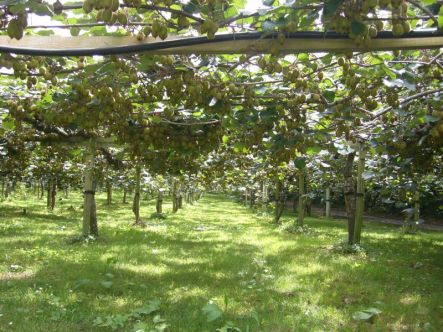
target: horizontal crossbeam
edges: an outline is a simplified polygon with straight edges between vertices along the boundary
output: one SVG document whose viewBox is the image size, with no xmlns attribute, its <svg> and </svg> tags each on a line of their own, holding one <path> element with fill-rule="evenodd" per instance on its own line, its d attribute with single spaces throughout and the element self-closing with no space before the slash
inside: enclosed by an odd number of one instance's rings
<svg viewBox="0 0 443 332">
<path fill-rule="evenodd" d="M 422 31 L 412 32 L 400 38 L 393 37 L 391 32 L 380 32 L 367 47 L 359 46 L 352 40 L 336 33 L 310 32 L 300 32 L 288 34 L 282 43 L 272 34 L 254 33 L 224 34 L 216 35 L 214 39 L 210 40 L 205 37 L 170 37 L 163 41 L 149 37 L 142 41 L 138 41 L 134 36 L 89 36 L 71 37 L 49 36 L 25 36 L 19 40 L 14 40 L 6 36 L 0 36 L 0 52 L 30 55 L 47 56 L 78 56 L 141 53 L 162 55 L 175 54 L 254 54 L 278 52 L 282 54 L 287 54 L 303 52 L 321 52 L 372 51 L 443 48 L 443 32 L 429 31 Z"/>
</svg>

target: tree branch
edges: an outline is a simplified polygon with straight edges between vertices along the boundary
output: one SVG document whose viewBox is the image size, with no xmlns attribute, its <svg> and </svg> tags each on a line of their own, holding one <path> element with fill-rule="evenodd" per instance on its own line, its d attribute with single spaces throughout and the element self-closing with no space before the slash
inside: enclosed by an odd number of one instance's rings
<svg viewBox="0 0 443 332">
<path fill-rule="evenodd" d="M 443 91 L 443 87 L 438 89 L 430 90 L 418 93 L 404 99 L 400 102 L 400 105 L 404 106 L 414 100 L 425 96 Z M 390 106 L 386 108 L 381 110 L 375 114 L 374 114 L 372 119 L 375 119 L 379 117 L 384 114 L 385 114 L 393 109 L 394 108 Z"/>
</svg>

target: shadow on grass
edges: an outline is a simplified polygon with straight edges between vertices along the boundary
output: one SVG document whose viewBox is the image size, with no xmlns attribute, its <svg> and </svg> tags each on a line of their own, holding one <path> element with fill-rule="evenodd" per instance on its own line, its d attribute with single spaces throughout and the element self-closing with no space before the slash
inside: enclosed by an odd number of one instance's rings
<svg viewBox="0 0 443 332">
<path fill-rule="evenodd" d="M 24 268 L 35 265 L 35 270 L 22 279 L 3 280 L 0 284 L 2 314 L 0 327 L 6 326 L 9 319 L 15 321 L 11 330 L 22 331 L 56 331 L 105 331 L 92 325 L 93 320 L 99 315 L 125 314 L 153 299 L 160 299 L 162 303 L 161 315 L 167 319 L 172 331 L 213 331 L 222 325 L 221 321 L 208 322 L 200 309 L 213 298 L 222 308 L 225 300 L 229 304 L 225 319 L 231 319 L 244 330 L 248 324 L 251 331 L 258 331 L 252 318 L 239 319 L 256 309 L 263 322 L 262 331 L 380 330 L 402 328 L 399 323 L 411 329 L 416 323 L 430 322 L 438 331 L 443 321 L 439 318 L 439 309 L 443 304 L 439 294 L 443 293 L 440 276 L 442 272 L 442 238 L 434 234 L 421 234 L 415 237 L 402 235 L 385 226 L 366 226 L 363 239 L 370 252 L 362 256 L 344 255 L 330 250 L 330 246 L 345 235 L 345 223 L 307 217 L 306 223 L 317 231 L 312 236 L 282 233 L 266 218 L 256 216 L 247 209 L 232 203 L 226 196 L 204 195 L 199 203 L 175 214 L 168 213 L 167 219 L 145 229 L 131 228 L 132 214 L 128 205 L 118 203 L 106 209 L 99 208 L 100 237 L 95 243 L 67 245 L 65 239 L 78 231 L 77 226 L 69 223 L 79 217 L 78 213 L 53 219 L 43 212 L 35 213 L 35 230 L 14 234 L 18 239 L 10 239 L 8 234 L 0 234 L 0 240 L 18 241 L 5 247 L 0 241 L 0 249 L 19 248 L 16 252 L 8 252 L 12 257 L 11 261 L 0 257 L 0 264 L 22 264 Z M 373 326 L 359 324 L 351 319 L 352 312 L 370 307 L 378 307 L 384 312 Z M 67 233 L 44 233 L 60 223 L 67 224 Z M 145 215 L 149 216 L 156 208 L 145 203 L 142 208 Z M 34 314 L 23 318 L 18 308 L 25 308 Z M 292 214 L 286 214 L 284 220 L 295 218 Z M 130 331 L 132 326 L 128 325 L 121 331 Z M 62 317 L 53 315 L 62 311 Z"/>
</svg>

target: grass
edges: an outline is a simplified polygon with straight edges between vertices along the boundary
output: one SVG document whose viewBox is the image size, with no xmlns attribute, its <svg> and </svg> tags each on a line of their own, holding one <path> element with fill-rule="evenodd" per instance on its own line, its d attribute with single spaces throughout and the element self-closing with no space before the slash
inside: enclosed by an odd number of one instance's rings
<svg viewBox="0 0 443 332">
<path fill-rule="evenodd" d="M 114 328 L 119 331 L 159 331 L 168 324 L 168 331 L 214 331 L 229 322 L 244 331 L 443 331 L 443 233 L 423 231 L 415 235 L 403 235 L 398 228 L 384 225 L 365 224 L 363 237 L 366 254 L 348 255 L 332 249 L 345 238 L 344 223 L 334 220 L 307 218 L 306 222 L 314 231 L 309 234 L 291 234 L 283 232 L 270 223 L 271 216 L 261 216 L 221 195 L 207 195 L 192 207 L 188 205 L 176 214 L 168 213 L 166 219 L 149 219 L 155 208 L 154 201 L 142 201 L 141 215 L 148 225 L 145 229 L 130 227 L 133 220 L 130 204 L 122 204 L 118 192 L 111 207 L 105 206 L 105 194 L 100 194 L 97 201 L 100 237 L 97 241 L 69 243 L 81 230 L 81 197 L 74 195 L 59 202 L 54 213 L 47 212 L 42 199 L 18 197 L 0 204 L 0 331 L 110 331 Z M 352 318 L 354 313 L 372 307 L 383 311 L 371 322 L 357 321 Z M 154 300 L 160 301 L 160 309 L 152 313 L 138 314 L 135 310 Z M 218 306 L 208 306 L 215 318 L 222 310 L 223 316 L 209 322 L 202 308 L 211 301 Z M 28 208 L 28 215 L 22 215 L 23 206 Z M 171 204 L 165 204 L 165 211 L 171 211 Z M 295 216 L 284 215 L 286 221 Z"/>
</svg>

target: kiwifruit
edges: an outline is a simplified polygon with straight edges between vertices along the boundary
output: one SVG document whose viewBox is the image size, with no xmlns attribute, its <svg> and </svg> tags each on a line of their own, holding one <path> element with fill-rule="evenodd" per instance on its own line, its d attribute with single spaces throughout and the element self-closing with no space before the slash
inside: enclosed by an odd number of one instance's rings
<svg viewBox="0 0 443 332">
<path fill-rule="evenodd" d="M 127 25 L 128 21 L 128 18 L 125 12 L 120 10 L 117 13 L 117 18 L 118 22 L 122 25 Z"/>
<path fill-rule="evenodd" d="M 397 23 L 393 25 L 392 32 L 395 37 L 399 37 L 403 35 L 405 31 L 402 23 Z"/>
<path fill-rule="evenodd" d="M 93 8 L 94 8 L 92 0 L 87 0 L 83 2 L 83 11 L 87 14 L 91 12 L 92 12 Z"/>
</svg>

